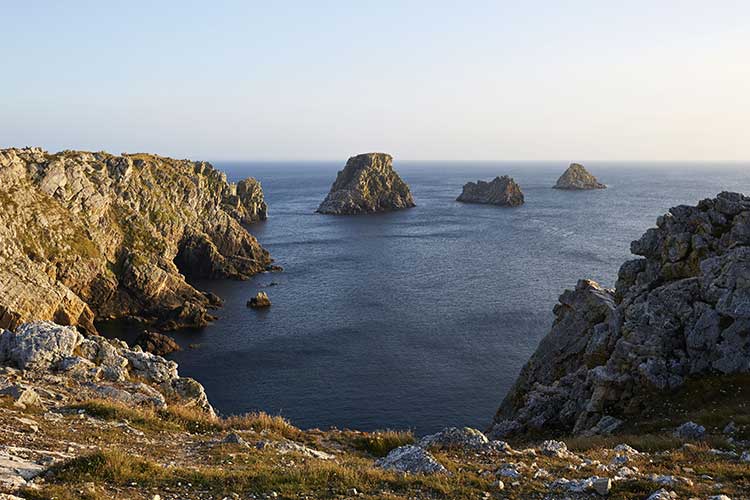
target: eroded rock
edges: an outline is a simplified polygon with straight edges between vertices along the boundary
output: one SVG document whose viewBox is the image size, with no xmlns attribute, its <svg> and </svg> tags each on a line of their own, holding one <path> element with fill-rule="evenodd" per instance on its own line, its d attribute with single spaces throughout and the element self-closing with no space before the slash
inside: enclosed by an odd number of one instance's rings
<svg viewBox="0 0 750 500">
<path fill-rule="evenodd" d="M 475 183 L 471 181 L 463 186 L 463 190 L 456 200 L 460 202 L 483 204 L 489 204 L 501 206 L 514 207 L 521 206 L 524 202 L 524 196 L 519 185 L 510 177 L 506 176 L 498 177 L 489 182 L 479 180 Z"/>
<path fill-rule="evenodd" d="M 596 178 L 587 171 L 583 165 L 576 163 L 572 163 L 566 171 L 561 176 L 557 181 L 554 187 L 555 189 L 572 190 L 579 190 L 602 189 L 606 188 L 606 185 L 599 183 Z"/>
<path fill-rule="evenodd" d="M 316 211 L 323 214 L 344 215 L 360 214 L 391 211 L 414 207 L 414 201 L 408 185 L 399 176 L 392 167 L 392 156 L 382 153 L 370 153 L 359 155 L 349 158 L 344 169 L 340 171 L 327 196 Z"/>
</svg>

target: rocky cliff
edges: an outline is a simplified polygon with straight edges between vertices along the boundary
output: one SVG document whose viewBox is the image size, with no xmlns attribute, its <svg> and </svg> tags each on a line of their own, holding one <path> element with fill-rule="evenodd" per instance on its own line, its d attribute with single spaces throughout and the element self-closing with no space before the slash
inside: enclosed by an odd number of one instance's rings
<svg viewBox="0 0 750 500">
<path fill-rule="evenodd" d="M 607 186 L 597 181 L 595 177 L 586 170 L 584 166 L 577 163 L 572 163 L 569 167 L 560 177 L 554 187 L 555 189 L 574 190 L 604 189 Z"/>
<path fill-rule="evenodd" d="M 564 293 L 555 309 L 555 320 L 551 331 L 543 340 L 498 410 L 493 426 L 493 435 L 498 436 L 530 431 L 589 432 L 614 429 L 624 421 L 635 420 L 654 400 L 679 388 L 687 381 L 707 376 L 723 376 L 750 372 L 750 199 L 740 194 L 723 192 L 713 199 L 705 199 L 696 206 L 676 206 L 657 220 L 657 225 L 631 244 L 631 251 L 642 258 L 625 262 L 620 268 L 615 290 L 607 290 L 590 281 L 580 281 L 575 289 Z"/>
<path fill-rule="evenodd" d="M 475 183 L 469 182 L 463 186 L 462 194 L 458 196 L 457 201 L 468 203 L 488 204 L 513 207 L 519 206 L 524 203 L 524 196 L 519 185 L 509 176 L 497 177 L 489 182 L 479 180 Z"/>
<path fill-rule="evenodd" d="M 369 153 L 359 155 L 349 158 L 344 169 L 339 171 L 329 193 L 318 209 L 319 213 L 339 215 L 384 212 L 408 208 L 416 206 L 409 187 L 394 170 L 392 164 L 393 160 L 390 155 L 382 153 Z"/>
<path fill-rule="evenodd" d="M 116 155 L 100 152 L 63 151 L 54 155 L 37 148 L 0 150 L 0 327 L 10 328 L 29 320 L 50 320 L 94 332 L 93 320 L 134 316 L 164 328 L 204 324 L 212 318 L 207 310 L 220 304 L 217 297 L 200 292 L 187 283 L 183 274 L 214 278 L 245 278 L 265 269 L 271 262 L 270 256 L 241 224 L 266 218 L 266 207 L 259 184 L 251 178 L 236 185 L 227 183 L 226 176 L 207 163 L 171 159 L 148 154 Z"/>
</svg>

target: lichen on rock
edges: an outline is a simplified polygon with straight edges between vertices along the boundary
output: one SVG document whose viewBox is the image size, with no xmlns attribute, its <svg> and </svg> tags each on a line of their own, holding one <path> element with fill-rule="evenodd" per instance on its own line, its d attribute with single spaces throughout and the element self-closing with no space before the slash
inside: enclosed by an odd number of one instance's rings
<svg viewBox="0 0 750 500">
<path fill-rule="evenodd" d="M 394 170 L 392 165 L 393 159 L 390 155 L 382 153 L 366 153 L 349 158 L 344 169 L 339 171 L 328 195 L 318 208 L 317 212 L 325 214 L 342 215 L 360 214 L 391 211 L 414 207 L 415 204 L 409 187 Z"/>
</svg>

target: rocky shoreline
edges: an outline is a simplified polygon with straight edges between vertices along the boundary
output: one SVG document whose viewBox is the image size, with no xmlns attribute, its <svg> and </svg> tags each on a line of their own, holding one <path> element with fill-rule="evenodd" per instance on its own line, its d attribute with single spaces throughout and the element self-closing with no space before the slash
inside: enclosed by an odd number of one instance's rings
<svg viewBox="0 0 750 500">
<path fill-rule="evenodd" d="M 259 182 L 251 178 L 231 185 L 223 174 L 207 163 L 171 159 L 148 154 L 113 155 L 101 152 L 64 151 L 53 155 L 38 148 L 0 150 L 0 201 L 5 208 L 0 214 L 0 327 L 11 328 L 30 320 L 51 320 L 64 325 L 76 325 L 87 332 L 96 332 L 94 321 L 117 318 L 135 318 L 164 330 L 188 326 L 204 326 L 214 318 L 210 311 L 221 305 L 219 297 L 197 290 L 185 281 L 184 273 L 194 277 L 245 279 L 268 268 L 273 259 L 242 225 L 267 218 L 267 209 Z"/>
</svg>

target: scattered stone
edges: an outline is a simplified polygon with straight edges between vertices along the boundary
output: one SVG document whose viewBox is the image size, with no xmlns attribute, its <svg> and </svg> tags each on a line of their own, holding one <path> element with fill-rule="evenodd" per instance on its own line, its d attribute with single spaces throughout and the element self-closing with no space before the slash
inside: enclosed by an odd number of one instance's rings
<svg viewBox="0 0 750 500">
<path fill-rule="evenodd" d="M 732 436 L 733 435 L 738 431 L 738 429 L 734 421 L 730 421 L 724 428 L 723 430 L 723 434 Z"/>
<path fill-rule="evenodd" d="M 241 436 L 234 432 L 232 432 L 225 437 L 220 443 L 227 444 L 234 444 L 245 447 L 249 447 L 250 446 Z"/>
<path fill-rule="evenodd" d="M 659 489 L 650 495 L 646 500 L 672 500 L 678 498 L 676 493 L 673 491 L 669 491 L 665 489 Z"/>
<path fill-rule="evenodd" d="M 572 190 L 579 190 L 602 189 L 606 188 L 606 185 L 599 183 L 596 178 L 587 171 L 583 165 L 576 163 L 571 163 L 568 169 L 560 177 L 554 187 L 555 189 Z"/>
<path fill-rule="evenodd" d="M 574 455 L 568 451 L 567 446 L 564 442 L 560 441 L 551 440 L 547 440 L 542 443 L 540 450 L 543 455 L 556 457 L 561 458 L 568 458 Z"/>
<path fill-rule="evenodd" d="M 705 427 L 700 425 L 693 422 L 686 422 L 678 427 L 674 432 L 674 436 L 681 439 L 698 440 L 705 438 Z"/>
<path fill-rule="evenodd" d="M 467 427 L 460 428 L 452 427 L 444 429 L 437 433 L 426 436 L 418 442 L 418 446 L 425 448 L 435 447 L 442 448 L 463 448 L 477 450 L 484 450 L 492 447 L 488 438 L 480 431 L 476 429 Z"/>
<path fill-rule="evenodd" d="M 489 182 L 479 180 L 475 183 L 469 182 L 463 186 L 463 190 L 456 200 L 460 202 L 482 204 L 487 204 L 510 207 L 516 207 L 524 204 L 524 196 L 519 185 L 510 177 L 506 176 L 498 177 Z"/>
<path fill-rule="evenodd" d="M 610 491 L 612 486 L 612 482 L 610 478 L 602 477 L 597 477 L 593 482 L 593 487 L 597 494 L 602 495 L 608 495 Z"/>
<path fill-rule="evenodd" d="M 408 185 L 402 180 L 392 167 L 392 156 L 382 153 L 369 153 L 359 155 L 349 158 L 344 169 L 340 171 L 326 198 L 320 205 L 317 212 L 325 214 L 346 215 L 393 211 L 413 207 L 415 204 Z"/>
<path fill-rule="evenodd" d="M 32 388 L 18 384 L 14 384 L 7 387 L 0 389 L 0 396 L 8 396 L 14 400 L 14 406 L 23 409 L 27 408 L 29 406 L 38 406 L 42 404 L 41 399 L 36 391 Z"/>
<path fill-rule="evenodd" d="M 741 455 L 740 460 L 743 462 L 750 462 L 750 451 L 744 451 Z"/>
<path fill-rule="evenodd" d="M 623 443 L 623 444 L 616 445 L 614 449 L 615 452 L 627 455 L 636 455 L 640 454 L 640 452 L 632 447 L 628 445 Z"/>
<path fill-rule="evenodd" d="M 505 464 L 495 472 L 495 476 L 505 477 L 509 478 L 514 479 L 521 477 L 521 473 L 515 465 L 509 464 Z"/>
<path fill-rule="evenodd" d="M 260 291 L 247 302 L 247 307 L 259 309 L 260 308 L 266 308 L 271 306 L 271 302 L 266 292 Z"/>
<path fill-rule="evenodd" d="M 381 468 L 400 472 L 430 474 L 446 474 L 449 472 L 428 452 L 420 447 L 412 445 L 407 445 L 393 449 L 387 456 L 376 461 L 375 465 Z"/>
</svg>

